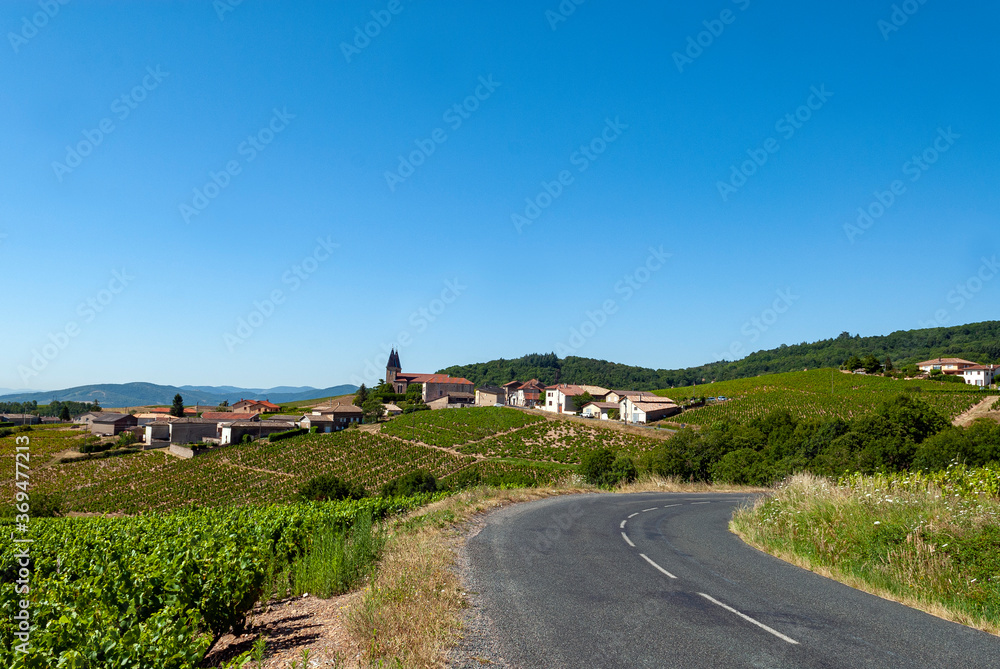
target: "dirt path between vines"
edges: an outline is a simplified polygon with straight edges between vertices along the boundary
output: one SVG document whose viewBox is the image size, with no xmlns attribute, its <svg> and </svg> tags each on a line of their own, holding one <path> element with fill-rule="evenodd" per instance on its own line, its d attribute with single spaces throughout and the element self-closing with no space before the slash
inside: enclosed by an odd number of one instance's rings
<svg viewBox="0 0 1000 669">
<path fill-rule="evenodd" d="M 969 425 L 976 419 L 982 417 L 986 417 L 1000 422 L 1000 412 L 996 411 L 989 411 L 992 404 L 997 401 L 998 397 L 993 394 L 958 416 L 952 421 L 953 425 L 964 427 Z"/>
</svg>

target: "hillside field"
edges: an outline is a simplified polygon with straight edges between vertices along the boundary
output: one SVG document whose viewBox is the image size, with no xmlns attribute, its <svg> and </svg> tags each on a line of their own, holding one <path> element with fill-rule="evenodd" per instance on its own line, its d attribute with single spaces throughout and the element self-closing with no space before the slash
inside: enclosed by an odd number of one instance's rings
<svg viewBox="0 0 1000 669">
<path fill-rule="evenodd" d="M 998 391 L 982 391 L 971 385 L 924 380 L 900 380 L 878 376 L 848 374 L 828 368 L 800 372 L 792 372 L 656 391 L 659 395 L 669 397 L 679 403 L 699 397 L 727 397 L 725 401 L 709 401 L 706 406 L 685 410 L 681 415 L 670 418 L 673 422 L 698 425 L 707 425 L 719 420 L 746 421 L 762 417 L 775 410 L 787 410 L 795 417 L 815 416 L 848 419 L 867 413 L 880 403 L 903 392 L 913 393 L 951 420 L 990 394 Z"/>
</svg>

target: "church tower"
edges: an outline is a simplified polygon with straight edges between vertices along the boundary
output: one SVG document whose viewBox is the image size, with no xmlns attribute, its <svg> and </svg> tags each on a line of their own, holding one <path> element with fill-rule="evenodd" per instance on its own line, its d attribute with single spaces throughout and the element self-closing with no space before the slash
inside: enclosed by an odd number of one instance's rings
<svg viewBox="0 0 1000 669">
<path fill-rule="evenodd" d="M 396 376 L 401 370 L 400 362 L 398 354 L 395 349 L 392 349 L 388 360 L 386 369 L 385 382 L 390 385 L 393 386 L 396 392 L 405 392 L 405 388 L 403 391 L 399 391 L 399 386 L 396 381 Z"/>
</svg>

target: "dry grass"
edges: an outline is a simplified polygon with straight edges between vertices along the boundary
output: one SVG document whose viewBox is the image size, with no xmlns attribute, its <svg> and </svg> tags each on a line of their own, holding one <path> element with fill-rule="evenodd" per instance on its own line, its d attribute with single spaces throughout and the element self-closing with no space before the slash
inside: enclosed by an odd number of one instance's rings
<svg viewBox="0 0 1000 669">
<path fill-rule="evenodd" d="M 465 595 L 455 571 L 455 548 L 462 533 L 462 525 L 477 514 L 497 509 L 510 504 L 536 500 L 558 495 L 593 491 L 585 488 L 565 487 L 509 490 L 475 489 L 463 492 L 431 505 L 397 521 L 377 573 L 349 614 L 349 629 L 355 643 L 363 649 L 363 661 L 370 666 L 429 668 L 444 666 L 446 652 L 459 640 L 460 613 L 466 606 Z"/>
<path fill-rule="evenodd" d="M 672 492 L 689 493 L 761 493 L 770 492 L 772 488 L 710 483 L 704 482 L 690 482 L 684 481 L 678 477 L 664 477 L 648 474 L 643 474 L 633 483 L 618 486 L 614 491 L 618 493 Z"/>
<path fill-rule="evenodd" d="M 456 551 L 466 523 L 478 515 L 513 504 L 548 498 L 557 495 L 604 492 L 591 486 L 580 484 L 576 477 L 567 477 L 554 487 L 505 490 L 477 488 L 465 491 L 412 513 L 396 521 L 377 574 L 349 613 L 349 628 L 354 644 L 362 648 L 363 661 L 367 666 L 436 668 L 445 666 L 445 655 L 460 639 L 461 612 L 466 606 L 466 596 L 455 570 Z M 615 489 L 616 493 L 659 492 L 749 492 L 763 489 L 681 482 L 670 479 L 646 477 L 635 483 Z"/>
</svg>

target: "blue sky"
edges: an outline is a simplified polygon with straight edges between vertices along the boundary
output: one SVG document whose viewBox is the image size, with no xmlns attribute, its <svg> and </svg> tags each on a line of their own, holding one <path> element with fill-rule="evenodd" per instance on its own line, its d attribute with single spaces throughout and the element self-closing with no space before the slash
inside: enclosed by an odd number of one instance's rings
<svg viewBox="0 0 1000 669">
<path fill-rule="evenodd" d="M 482 2 L 443 6 L 417 0 L 338 2 L 52 2 L 0 5 L 0 274 L 5 289 L 0 387 L 46 389 L 101 382 L 326 386 L 381 377 L 388 346 L 399 345 L 404 370 L 416 371 L 547 351 L 671 369 L 848 332 L 866 334 L 996 319 L 1000 281 L 993 281 L 1000 186 L 996 4 L 924 2 L 767 3 L 751 0 L 675 3 Z"/>
</svg>

